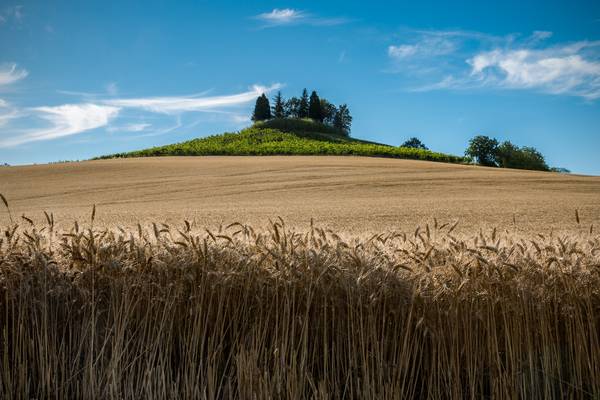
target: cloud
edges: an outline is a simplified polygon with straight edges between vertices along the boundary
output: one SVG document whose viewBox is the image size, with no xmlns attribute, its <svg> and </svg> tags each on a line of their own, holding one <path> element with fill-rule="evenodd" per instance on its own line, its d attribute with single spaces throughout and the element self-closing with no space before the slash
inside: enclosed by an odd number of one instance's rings
<svg viewBox="0 0 600 400">
<path fill-rule="evenodd" d="M 2 127 L 12 120 L 19 117 L 19 112 L 15 109 L 4 99 L 0 99 L 0 127 Z"/>
<path fill-rule="evenodd" d="M 240 115 L 235 107 L 253 102 L 260 94 L 279 89 L 282 85 L 277 83 L 267 87 L 256 85 L 247 91 L 231 95 L 217 96 L 207 96 L 205 92 L 196 95 L 176 97 L 157 97 L 124 99 L 99 97 L 90 100 L 86 93 L 70 93 L 87 99 L 80 103 L 30 108 L 18 110 L 0 98 L 0 125 L 5 125 L 13 119 L 21 119 L 30 125 L 40 120 L 44 122 L 46 127 L 31 129 L 16 130 L 14 125 L 0 133 L 0 147 L 10 147 L 37 141 L 56 139 L 99 128 L 106 127 L 106 132 L 144 132 L 144 136 L 153 136 L 167 133 L 183 127 L 182 115 L 188 112 L 200 112 L 226 116 L 236 122 L 240 122 Z M 138 116 L 138 120 L 130 123 L 111 126 L 111 122 L 118 117 L 132 118 L 125 113 L 129 108 L 145 112 L 172 116 L 176 124 L 148 133 L 151 124 L 143 122 L 149 115 Z M 201 121 L 197 119 L 191 124 L 184 125 L 188 129 Z"/>
<path fill-rule="evenodd" d="M 28 72 L 23 69 L 17 69 L 17 63 L 11 63 L 9 64 L 4 64 L 0 65 L 0 86 L 7 85 L 11 84 L 20 80 L 28 76 Z"/>
<path fill-rule="evenodd" d="M 516 35 L 500 36 L 492 36 L 474 32 L 452 31 L 422 31 L 413 41 L 388 46 L 387 53 L 394 66 L 393 72 L 405 74 L 419 84 L 411 91 L 424 91 L 448 89 L 466 89 L 485 88 L 534 90 L 545 93 L 577 96 L 592 100 L 600 97 L 600 41 L 582 41 L 550 45 L 545 44 L 546 40 L 552 37 L 552 32 L 544 31 L 536 31 L 528 37 L 520 38 Z"/>
<path fill-rule="evenodd" d="M 330 26 L 343 24 L 349 22 L 348 18 L 339 17 L 329 18 L 319 17 L 305 11 L 288 8 L 282 9 L 276 8 L 269 12 L 259 14 L 253 17 L 253 18 L 263 22 L 265 27 L 272 27 L 288 25 L 296 25 L 303 24 L 317 26 Z"/>
<path fill-rule="evenodd" d="M 118 86 L 116 82 L 111 82 L 107 84 L 105 89 L 106 89 L 107 94 L 113 96 L 117 95 L 119 91 Z"/>
<path fill-rule="evenodd" d="M 7 107 L 3 106 L 1 107 L 0 108 L 0 127 L 1 127 L 5 125 L 10 121 L 14 119 L 18 118 L 19 114 L 16 110 L 10 109 L 7 110 Z"/>
<path fill-rule="evenodd" d="M 544 92 L 555 94 L 567 94 L 592 99 L 600 98 L 600 62 L 596 59 L 587 56 L 581 51 L 594 45 L 587 42 L 579 42 L 569 45 L 540 49 L 496 49 L 478 54 L 467 61 L 471 68 L 471 76 L 487 85 L 513 89 L 538 89 Z"/>
<path fill-rule="evenodd" d="M 241 93 L 232 95 L 197 97 L 192 96 L 170 97 L 156 97 L 106 100 L 104 103 L 108 105 L 125 108 L 134 108 L 156 113 L 169 114 L 179 114 L 185 112 L 214 112 L 219 110 L 220 108 L 236 106 L 254 101 L 257 96 L 280 88 L 282 84 L 275 84 L 268 87 L 254 85 L 251 90 Z"/>
<path fill-rule="evenodd" d="M 111 126 L 107 128 L 108 133 L 109 132 L 140 132 L 145 130 L 150 127 L 151 127 L 151 124 L 147 123 L 131 123 L 126 125 L 118 126 Z"/>
<path fill-rule="evenodd" d="M 415 57 L 431 57 L 447 55 L 454 52 L 457 46 L 455 42 L 447 38 L 438 36 L 424 37 L 420 42 L 412 44 L 390 45 L 388 48 L 388 56 L 393 59 L 398 60 L 402 60 Z"/>
<path fill-rule="evenodd" d="M 275 8 L 271 12 L 259 14 L 255 18 L 263 21 L 273 25 L 283 25 L 292 23 L 302 19 L 306 18 L 306 13 L 302 11 L 287 8 L 285 9 L 279 9 Z"/>
<path fill-rule="evenodd" d="M 531 39 L 537 41 L 539 41 L 547 39 L 551 37 L 552 37 L 553 33 L 549 31 L 534 31 L 531 36 Z"/>
<path fill-rule="evenodd" d="M 16 23 L 20 23 L 22 20 L 24 15 L 22 11 L 23 7 L 22 5 L 15 5 L 17 6 L 12 6 L 6 8 L 0 12 L 0 25 L 1 25 L 10 21 L 14 21 Z"/>
<path fill-rule="evenodd" d="M 115 107 L 88 103 L 82 104 L 68 104 L 51 107 L 39 107 L 30 109 L 31 112 L 38 117 L 50 123 L 51 127 L 24 131 L 17 135 L 5 138 L 0 138 L 0 147 L 11 147 L 30 142 L 54 139 L 77 134 L 86 131 L 106 126 L 110 120 L 117 116 L 119 112 L 119 108 Z"/>
</svg>

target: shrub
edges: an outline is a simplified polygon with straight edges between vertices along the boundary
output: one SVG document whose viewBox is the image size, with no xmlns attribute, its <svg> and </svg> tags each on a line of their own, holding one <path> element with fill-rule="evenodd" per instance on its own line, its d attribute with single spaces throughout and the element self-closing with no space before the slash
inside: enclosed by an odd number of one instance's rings
<svg viewBox="0 0 600 400">
<path fill-rule="evenodd" d="M 400 147 L 413 148 L 427 150 L 429 149 L 417 138 L 416 137 L 412 137 L 403 143 Z"/>
</svg>

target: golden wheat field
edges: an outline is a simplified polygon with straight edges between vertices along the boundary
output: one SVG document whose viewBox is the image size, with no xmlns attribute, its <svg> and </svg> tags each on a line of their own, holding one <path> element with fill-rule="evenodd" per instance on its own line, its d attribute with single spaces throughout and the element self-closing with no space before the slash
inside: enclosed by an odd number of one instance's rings
<svg viewBox="0 0 600 400">
<path fill-rule="evenodd" d="M 1 169 L 0 306 L 0 398 L 15 399 L 142 399 L 600 399 L 600 218 L 600 178 L 387 159 L 343 157 L 206 157 L 111 160 Z"/>
<path fill-rule="evenodd" d="M 25 214 L 36 221 L 43 221 L 43 211 L 53 212 L 58 223 L 70 223 L 88 218 L 93 204 L 97 205 L 97 221 L 104 224 L 133 225 L 141 221 L 179 222 L 185 219 L 196 222 L 201 226 L 216 226 L 234 221 L 263 226 L 267 220 L 280 216 L 297 228 L 307 228 L 311 217 L 320 224 L 349 233 L 380 232 L 387 229 L 412 230 L 434 217 L 443 220 L 459 220 L 458 231 L 467 232 L 484 227 L 494 227 L 529 232 L 547 232 L 574 228 L 574 211 L 578 209 L 584 224 L 600 225 L 600 177 L 591 177 L 538 172 L 488 168 L 418 161 L 357 157 L 318 157 L 285 156 L 281 157 L 184 157 L 125 159 L 4 168 L 0 168 L 0 190 L 8 199 L 15 215 Z"/>
</svg>

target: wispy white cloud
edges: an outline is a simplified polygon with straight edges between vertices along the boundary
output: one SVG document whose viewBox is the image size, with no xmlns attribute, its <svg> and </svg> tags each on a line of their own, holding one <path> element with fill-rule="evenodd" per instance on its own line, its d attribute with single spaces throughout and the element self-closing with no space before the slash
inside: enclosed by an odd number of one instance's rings
<svg viewBox="0 0 600 400">
<path fill-rule="evenodd" d="M 551 38 L 553 34 L 553 33 L 549 31 L 534 31 L 531 36 L 530 40 L 533 41 L 540 41 Z"/>
<path fill-rule="evenodd" d="M 18 111 L 10 107 L 10 106 L 7 102 L 2 99 L 0 99 L 0 127 L 2 127 L 12 120 L 18 118 L 19 114 Z"/>
<path fill-rule="evenodd" d="M 431 57 L 447 55 L 456 51 L 457 45 L 455 41 L 443 36 L 432 35 L 424 38 L 419 42 L 412 44 L 389 45 L 388 50 L 388 56 L 393 59 L 398 60 L 403 60 L 408 58 L 425 57 Z"/>
<path fill-rule="evenodd" d="M 0 99 L 0 127 L 7 125 L 10 121 L 15 119 L 19 117 L 19 111 L 13 107 L 10 103 L 3 99 Z"/>
<path fill-rule="evenodd" d="M 122 98 L 108 98 L 104 95 L 73 92 L 67 94 L 79 96 L 85 99 L 81 103 L 42 107 L 17 109 L 4 100 L 0 98 L 0 125 L 10 125 L 10 129 L 4 129 L 0 134 L 0 147 L 10 147 L 37 141 L 56 139 L 103 127 L 108 132 L 131 132 L 142 133 L 142 136 L 153 136 L 165 134 L 183 127 L 190 128 L 201 122 L 197 117 L 192 123 L 183 124 L 183 114 L 202 112 L 205 115 L 224 115 L 228 119 L 238 123 L 242 118 L 247 122 L 247 117 L 242 117 L 237 107 L 253 102 L 259 95 L 281 88 L 279 83 L 269 86 L 256 85 L 247 91 L 231 95 L 215 96 L 207 96 L 205 92 L 196 95 L 176 97 Z M 164 115 L 171 116 L 176 122 L 172 125 L 162 128 L 159 120 L 156 130 L 150 129 L 156 125 L 147 123 L 148 113 L 160 114 L 153 118 L 164 119 Z M 46 126 L 34 129 L 17 129 L 10 121 L 14 119 L 21 119 L 31 125 L 41 120 Z M 118 117 L 126 118 L 132 122 L 111 125 Z M 138 119 L 131 121 L 132 115 L 127 116 L 127 109 L 140 110 L 133 118 Z"/>
<path fill-rule="evenodd" d="M 306 18 L 306 13 L 302 11 L 287 8 L 285 9 L 280 9 L 274 8 L 271 12 L 258 14 L 255 18 L 267 23 L 274 25 L 283 25 L 293 23 Z"/>
<path fill-rule="evenodd" d="M 169 114 L 177 114 L 185 112 L 214 112 L 220 109 L 245 104 L 254 101 L 260 94 L 269 92 L 280 88 L 282 84 L 275 84 L 268 87 L 255 85 L 248 91 L 241 93 L 232 95 L 196 97 L 192 96 L 170 97 L 155 97 L 106 100 L 104 103 L 109 105 L 126 108 L 135 108 L 156 113 Z"/>
<path fill-rule="evenodd" d="M 118 95 L 119 91 L 119 90 L 118 86 L 116 82 L 111 82 L 107 84 L 105 88 L 106 89 L 106 93 L 111 96 L 115 96 Z"/>
<path fill-rule="evenodd" d="M 17 23 L 17 24 L 21 22 L 24 16 L 23 9 L 23 5 L 16 5 L 14 6 L 6 7 L 0 11 L 0 25 L 1 25 L 10 21 Z"/>
<path fill-rule="evenodd" d="M 447 89 L 497 88 L 506 89 L 526 89 L 535 90 L 545 93 L 571 95 L 591 99 L 600 98 L 600 41 L 586 41 L 549 45 L 544 45 L 546 40 L 552 37 L 552 33 L 547 31 L 536 31 L 528 37 L 520 38 L 515 35 L 496 37 L 474 32 L 451 31 L 445 32 L 425 32 L 415 40 L 409 43 L 396 44 L 388 46 L 388 55 L 394 66 L 393 71 L 417 76 L 421 84 L 410 90 L 417 91 L 425 91 Z"/>
<path fill-rule="evenodd" d="M 13 110 L 9 110 L 8 112 L 0 112 L 0 127 L 4 126 L 4 125 L 8 124 L 8 122 L 14 119 L 18 118 L 19 115 L 17 111 Z"/>
<path fill-rule="evenodd" d="M 341 17 L 335 17 L 329 18 L 317 16 L 302 10 L 288 8 L 280 9 L 276 8 L 269 12 L 259 14 L 253 17 L 263 23 L 263 27 L 271 27 L 289 25 L 296 25 L 303 24 L 317 26 L 330 26 L 343 24 L 349 22 L 349 19 Z"/>
<path fill-rule="evenodd" d="M 7 85 L 14 83 L 28 76 L 28 72 L 24 69 L 18 69 L 16 63 L 10 63 L 8 64 L 4 64 L 0 65 L 0 86 Z"/>
<path fill-rule="evenodd" d="M 5 137 L 0 137 L 0 147 L 11 147 L 30 142 L 54 139 L 77 134 L 86 131 L 106 126 L 119 112 L 119 108 L 110 106 L 85 103 L 83 104 L 67 104 L 59 106 L 49 107 L 41 107 L 33 108 L 29 110 L 32 114 L 50 123 L 49 127 L 42 128 L 23 131 L 11 136 Z"/>
<path fill-rule="evenodd" d="M 107 129 L 108 132 L 139 132 L 143 131 L 152 126 L 151 124 L 147 123 L 129 123 L 131 124 L 127 124 L 118 126 L 109 126 Z"/>
<path fill-rule="evenodd" d="M 592 99 L 600 98 L 600 61 L 587 56 L 583 53 L 584 49 L 600 45 L 600 43 L 579 42 L 574 44 L 542 49 L 530 49 L 526 48 L 512 49 L 496 49 L 478 54 L 468 60 L 471 70 L 471 76 L 489 86 L 493 85 L 506 88 L 517 89 L 538 89 L 545 92 L 555 94 L 567 94 Z"/>
</svg>

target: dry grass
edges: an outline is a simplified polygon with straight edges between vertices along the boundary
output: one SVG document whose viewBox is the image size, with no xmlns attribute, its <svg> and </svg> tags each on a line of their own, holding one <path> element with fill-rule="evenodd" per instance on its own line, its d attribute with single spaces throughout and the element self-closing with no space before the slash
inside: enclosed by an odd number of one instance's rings
<svg viewBox="0 0 600 400">
<path fill-rule="evenodd" d="M 412 398 L 517 398 L 572 399 L 600 398 L 600 237 L 577 216 L 578 234 L 525 236 L 492 229 L 472 236 L 457 236 L 455 223 L 435 221 L 411 233 L 389 232 L 362 238 L 345 237 L 316 227 L 297 233 L 278 220 L 261 232 L 239 223 L 209 231 L 188 223 L 169 226 L 155 223 L 135 230 L 96 227 L 93 220 L 58 232 L 51 214 L 42 227 L 21 218 L 21 226 L 7 225 L 0 244 L 0 398 L 101 398 L 124 399 L 149 398 L 238 398 L 242 399 L 301 398 L 393 399 Z"/>
<path fill-rule="evenodd" d="M 384 230 L 413 230 L 435 216 L 447 220 L 458 218 L 462 222 L 455 230 L 465 233 L 476 231 L 484 224 L 489 228 L 497 227 L 533 234 L 562 230 L 573 226 L 573 210 L 578 208 L 585 223 L 600 226 L 600 178 L 525 171 L 506 170 L 417 161 L 354 157 L 171 157 L 97 161 L 78 163 L 0 168 L 0 191 L 8 196 L 15 216 L 25 214 L 39 223 L 45 221 L 41 210 L 53 211 L 58 223 L 70 224 L 75 220 L 87 219 L 92 204 L 98 204 L 98 222 L 107 225 L 134 225 L 138 222 L 164 221 L 175 225 L 185 218 L 204 226 L 214 226 L 234 220 L 262 228 L 268 219 L 280 215 L 295 229 L 308 230 L 310 218 L 337 231 L 360 235 L 366 232 L 378 233 Z M 0 223 L 8 223 L 7 215 L 1 214 Z"/>
</svg>

